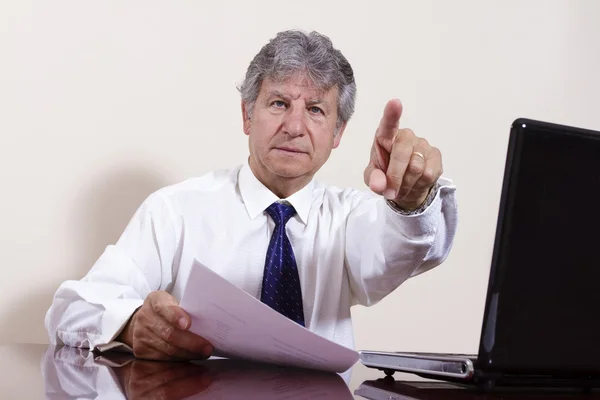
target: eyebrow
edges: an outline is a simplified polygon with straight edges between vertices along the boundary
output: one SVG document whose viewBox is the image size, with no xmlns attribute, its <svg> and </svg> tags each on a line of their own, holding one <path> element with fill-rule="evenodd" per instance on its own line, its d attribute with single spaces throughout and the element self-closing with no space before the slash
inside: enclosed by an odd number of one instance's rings
<svg viewBox="0 0 600 400">
<path fill-rule="evenodd" d="M 322 105 L 324 108 L 329 109 L 329 104 L 326 100 L 322 99 L 309 99 L 309 101 L 307 103 L 308 106 L 318 105 Z"/>
<path fill-rule="evenodd" d="M 268 103 L 270 99 L 274 97 L 278 97 L 288 102 L 290 102 L 291 97 L 278 90 L 273 90 L 268 93 L 268 95 L 266 99 Z M 326 100 L 319 98 L 311 98 L 307 100 L 307 105 L 310 106 L 321 104 L 326 108 L 329 108 L 329 104 Z"/>
<path fill-rule="evenodd" d="M 288 101 L 290 100 L 290 97 L 286 95 L 282 92 L 278 90 L 273 90 L 269 92 L 267 98 L 266 96 L 267 101 L 271 99 L 273 97 L 278 97 Z"/>
</svg>

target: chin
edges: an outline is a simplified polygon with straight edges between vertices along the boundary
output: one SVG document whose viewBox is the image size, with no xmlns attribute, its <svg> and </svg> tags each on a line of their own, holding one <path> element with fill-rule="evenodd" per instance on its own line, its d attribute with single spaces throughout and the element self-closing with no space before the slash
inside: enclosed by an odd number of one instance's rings
<svg viewBox="0 0 600 400">
<path fill-rule="evenodd" d="M 281 168 L 273 169 L 272 172 L 276 174 L 278 176 L 286 178 L 296 178 L 305 175 L 309 171 L 300 170 L 295 168 L 285 167 L 286 168 Z"/>
<path fill-rule="evenodd" d="M 296 165 L 296 163 L 273 163 L 275 164 L 268 167 L 272 172 L 278 176 L 288 178 L 295 178 L 306 175 L 310 172 L 311 168 L 307 166 L 301 165 Z"/>
</svg>

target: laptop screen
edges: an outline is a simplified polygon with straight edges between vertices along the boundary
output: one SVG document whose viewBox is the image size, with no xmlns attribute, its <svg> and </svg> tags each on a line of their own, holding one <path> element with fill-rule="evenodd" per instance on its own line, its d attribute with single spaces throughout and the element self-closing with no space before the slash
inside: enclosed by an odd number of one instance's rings
<svg viewBox="0 0 600 400">
<path fill-rule="evenodd" d="M 520 371 L 587 371 L 600 373 L 600 135 L 526 121 L 513 128 L 509 153 L 497 236 L 481 344 L 480 356 L 489 368 Z"/>
</svg>

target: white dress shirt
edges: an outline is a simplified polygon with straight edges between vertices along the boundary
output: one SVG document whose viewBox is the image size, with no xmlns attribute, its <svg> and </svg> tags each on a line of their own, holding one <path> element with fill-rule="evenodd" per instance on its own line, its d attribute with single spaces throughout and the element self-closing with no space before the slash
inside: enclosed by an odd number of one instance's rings
<svg viewBox="0 0 600 400">
<path fill-rule="evenodd" d="M 264 210 L 279 198 L 258 181 L 247 163 L 232 170 L 212 172 L 159 190 L 148 197 L 139 208 L 116 244 L 108 246 L 87 275 L 79 281 L 68 280 L 59 287 L 44 320 L 51 343 L 102 350 L 111 347 L 130 317 L 152 290 L 166 290 L 179 300 L 194 258 L 252 296 L 259 298 L 267 249 L 275 224 Z M 350 307 L 355 304 L 372 305 L 394 290 L 407 279 L 432 268 L 444 261 L 451 248 L 457 225 L 457 209 L 452 181 L 442 177 L 435 199 L 424 211 L 415 215 L 402 215 L 392 209 L 383 198 L 368 190 L 342 189 L 325 185 L 315 180 L 286 199 L 298 211 L 285 226 L 297 261 L 301 287 L 306 328 L 321 336 L 353 349 L 354 343 Z"/>
</svg>

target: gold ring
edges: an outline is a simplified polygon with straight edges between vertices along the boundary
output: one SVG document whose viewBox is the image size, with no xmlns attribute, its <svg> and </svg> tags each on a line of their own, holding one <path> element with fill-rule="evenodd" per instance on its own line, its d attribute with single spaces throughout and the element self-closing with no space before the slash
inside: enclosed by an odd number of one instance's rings
<svg viewBox="0 0 600 400">
<path fill-rule="evenodd" d="M 425 160 L 425 156 L 422 153 L 418 152 L 413 152 L 413 155 L 416 155 L 422 158 L 424 159 L 422 160 Z"/>
</svg>

